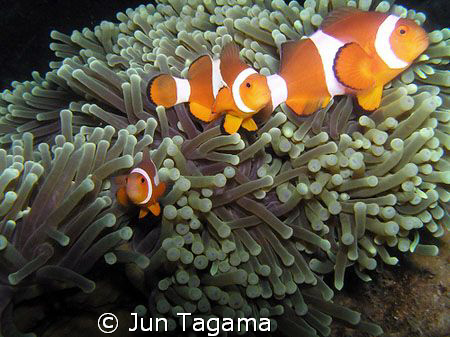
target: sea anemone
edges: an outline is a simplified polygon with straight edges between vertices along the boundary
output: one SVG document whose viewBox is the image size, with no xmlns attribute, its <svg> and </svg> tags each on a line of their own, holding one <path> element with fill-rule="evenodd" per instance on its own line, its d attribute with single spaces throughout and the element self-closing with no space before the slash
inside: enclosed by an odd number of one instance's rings
<svg viewBox="0 0 450 337">
<path fill-rule="evenodd" d="M 218 54 L 225 43 L 234 39 L 241 47 L 241 57 L 264 75 L 276 73 L 280 43 L 311 34 L 332 9 L 347 5 L 366 10 L 387 11 L 424 23 L 425 15 L 384 1 L 350 0 L 290 2 L 276 1 L 189 1 L 185 4 L 170 0 L 116 14 L 119 23 L 103 22 L 93 30 L 74 31 L 71 36 L 53 31 L 51 48 L 62 61 L 50 62 L 52 70 L 43 77 L 33 72 L 33 81 L 13 84 L 13 91 L 5 90 L 0 97 L 0 170 L 0 267 L 0 331 L 6 336 L 22 335 L 17 328 L 59 336 L 69 327 L 44 325 L 43 316 L 50 304 L 41 298 L 56 293 L 59 306 L 69 290 L 71 301 L 95 308 L 95 300 L 104 302 L 112 290 L 98 269 L 125 276 L 138 295 L 121 307 L 121 301 L 108 304 L 115 310 L 125 310 L 130 303 L 140 315 L 169 318 L 169 329 L 176 330 L 180 311 L 203 317 L 270 317 L 271 327 L 288 336 L 328 336 L 333 317 L 373 336 L 383 333 L 378 325 L 360 319 L 360 314 L 332 302 L 334 293 L 323 277 L 334 274 L 334 288 L 342 289 L 346 270 L 351 269 L 364 281 L 371 281 L 370 272 L 381 264 L 396 265 L 395 252 L 437 255 L 438 247 L 421 243 L 428 232 L 439 238 L 447 229 L 450 173 L 446 153 L 449 147 L 449 72 L 444 69 L 450 58 L 450 29 L 430 32 L 430 46 L 411 68 L 385 87 L 381 107 L 368 115 L 353 106 L 351 97 L 340 98 L 308 118 L 300 118 L 282 104 L 255 135 L 223 135 L 218 121 L 206 125 L 194 119 L 183 104 L 170 109 L 152 106 L 146 97 L 146 86 L 151 75 L 162 72 L 184 77 L 191 62 L 201 53 Z M 136 222 L 134 210 L 119 207 L 111 190 L 111 177 L 124 172 L 141 161 L 143 151 L 149 151 L 163 181 L 170 182 L 171 188 L 162 201 L 162 219 L 154 219 L 152 224 Z M 34 318 L 28 324 L 19 323 L 24 314 Z M 124 297 L 116 288 L 114 299 Z"/>
</svg>

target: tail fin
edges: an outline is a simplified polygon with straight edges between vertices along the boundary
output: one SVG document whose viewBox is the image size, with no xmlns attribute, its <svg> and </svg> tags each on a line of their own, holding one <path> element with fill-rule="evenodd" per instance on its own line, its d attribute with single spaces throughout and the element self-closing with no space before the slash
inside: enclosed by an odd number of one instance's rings
<svg viewBox="0 0 450 337">
<path fill-rule="evenodd" d="M 151 102 L 156 105 L 161 105 L 167 108 L 175 105 L 177 101 L 177 84 L 173 76 L 165 74 L 161 74 L 151 79 L 148 85 L 147 93 Z"/>
</svg>

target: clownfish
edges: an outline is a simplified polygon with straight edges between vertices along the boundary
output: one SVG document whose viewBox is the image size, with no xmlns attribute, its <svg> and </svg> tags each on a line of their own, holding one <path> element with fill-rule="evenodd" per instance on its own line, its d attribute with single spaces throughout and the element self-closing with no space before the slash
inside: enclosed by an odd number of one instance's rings
<svg viewBox="0 0 450 337">
<path fill-rule="evenodd" d="M 219 59 L 214 59 L 207 55 L 200 56 L 189 66 L 187 79 L 178 78 L 167 74 L 162 74 L 155 77 L 149 82 L 147 91 L 150 101 L 156 105 L 161 105 L 168 108 L 181 103 L 189 102 L 189 107 L 192 114 L 201 121 L 210 122 L 225 114 L 223 127 L 226 132 L 230 134 L 236 133 L 241 126 L 250 131 L 257 131 L 257 126 L 252 117 L 268 104 L 270 100 L 270 92 L 266 77 L 258 73 L 242 61 L 239 56 L 239 48 L 233 43 L 229 43 L 223 47 Z"/>
<path fill-rule="evenodd" d="M 318 30 L 308 38 L 297 41 L 288 41 L 281 45 L 281 60 L 279 73 L 274 76 L 280 84 L 276 89 L 277 93 L 293 111 L 300 115 L 308 115 L 321 108 L 325 108 L 333 96 L 348 94 L 355 95 L 358 103 L 365 110 L 372 111 L 378 108 L 381 102 L 383 86 L 407 68 L 429 45 L 428 36 L 424 29 L 412 20 L 385 13 L 361 11 L 353 8 L 342 8 L 334 11 L 326 18 Z"/>
<path fill-rule="evenodd" d="M 132 169 L 128 175 L 116 177 L 115 181 L 118 186 L 116 197 L 119 203 L 123 206 L 128 206 L 132 204 L 140 207 L 139 219 L 145 217 L 149 211 L 155 216 L 159 216 L 161 212 L 161 208 L 158 200 L 164 193 L 166 189 L 166 184 L 160 181 L 157 170 L 147 151 L 143 151 L 143 158 L 141 162 L 136 168 Z"/>
<path fill-rule="evenodd" d="M 213 59 L 208 55 L 202 55 L 192 62 L 188 70 L 188 78 L 184 79 L 165 74 L 158 75 L 151 79 L 148 85 L 147 92 L 150 101 L 155 105 L 161 105 L 168 108 L 178 104 L 189 102 L 189 107 L 192 114 L 201 121 L 210 122 L 219 117 L 221 115 L 212 113 L 212 106 L 217 95 L 221 87 L 225 85 L 221 76 L 220 69 L 220 59 Z"/>
<path fill-rule="evenodd" d="M 219 91 L 212 108 L 214 114 L 219 113 L 221 114 L 226 113 L 225 117 L 223 127 L 227 133 L 232 134 L 237 132 L 241 126 L 248 131 L 256 131 L 258 128 L 252 117 L 268 105 L 271 100 L 271 93 L 266 76 L 260 74 L 240 59 L 239 53 L 239 49 L 235 43 L 229 43 L 223 47 L 220 57 L 220 70 L 225 85 Z"/>
</svg>

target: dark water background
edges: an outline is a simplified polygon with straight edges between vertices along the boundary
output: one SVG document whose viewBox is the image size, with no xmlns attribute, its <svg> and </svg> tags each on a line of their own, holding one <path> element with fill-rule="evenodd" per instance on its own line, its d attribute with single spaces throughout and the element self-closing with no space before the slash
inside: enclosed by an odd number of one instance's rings
<svg viewBox="0 0 450 337">
<path fill-rule="evenodd" d="M 14 1 L 0 0 L 0 91 L 9 87 L 12 80 L 22 81 L 29 80 L 33 69 L 43 74 L 49 70 L 48 61 L 56 59 L 49 48 L 51 41 L 49 34 L 54 29 L 70 35 L 73 30 L 80 30 L 85 27 L 93 28 L 103 20 L 112 21 L 117 21 L 115 15 L 118 11 L 124 11 L 128 8 L 134 8 L 143 3 L 148 3 L 152 1 L 134 0 L 19 0 Z M 426 13 L 427 19 L 425 28 L 429 31 L 450 26 L 450 0 L 400 0 L 395 3 Z"/>
</svg>

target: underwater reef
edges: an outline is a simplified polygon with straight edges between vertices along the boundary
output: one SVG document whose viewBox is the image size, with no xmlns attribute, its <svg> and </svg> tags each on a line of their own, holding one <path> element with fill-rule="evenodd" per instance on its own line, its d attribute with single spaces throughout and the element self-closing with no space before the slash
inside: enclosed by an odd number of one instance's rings
<svg viewBox="0 0 450 337">
<path fill-rule="evenodd" d="M 161 72 L 183 77 L 192 61 L 203 52 L 218 55 L 225 44 L 233 39 L 241 46 L 241 57 L 265 76 L 278 70 L 280 43 L 312 34 L 331 10 L 346 5 L 366 10 L 389 11 L 424 24 L 426 15 L 385 1 L 309 0 L 303 2 L 228 0 L 181 1 L 169 0 L 117 13 L 118 23 L 107 22 L 66 35 L 53 30 L 51 48 L 59 60 L 50 62 L 51 71 L 43 75 L 33 72 L 33 81 L 12 82 L 13 89 L 0 93 L 0 336 L 77 336 L 92 328 L 90 335 L 97 335 L 97 316 L 112 311 L 124 322 L 131 311 L 143 317 L 166 317 L 174 334 L 178 332 L 181 311 L 200 317 L 269 317 L 272 330 L 284 336 L 329 336 L 333 319 L 364 334 L 381 335 L 383 324 L 332 301 L 335 291 L 343 288 L 345 274 L 352 272 L 368 283 L 376 268 L 399 263 L 394 254 L 438 255 L 438 247 L 425 239 L 448 234 L 450 165 L 447 155 L 450 145 L 450 75 L 447 69 L 450 57 L 450 29 L 429 32 L 430 46 L 407 71 L 385 87 L 380 108 L 369 114 L 360 110 L 350 97 L 341 97 L 308 118 L 298 117 L 283 104 L 255 134 L 222 134 L 219 120 L 208 124 L 197 121 L 183 104 L 167 109 L 150 105 L 145 88 L 151 76 Z M 115 201 L 113 177 L 127 172 L 142 160 L 143 151 L 149 151 L 161 178 L 171 186 L 161 202 L 162 216 L 138 221 L 136 210 L 122 207 Z M 112 336 L 126 336 L 125 323 Z"/>
</svg>

